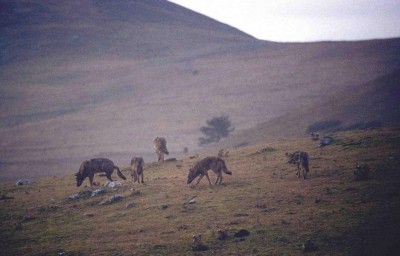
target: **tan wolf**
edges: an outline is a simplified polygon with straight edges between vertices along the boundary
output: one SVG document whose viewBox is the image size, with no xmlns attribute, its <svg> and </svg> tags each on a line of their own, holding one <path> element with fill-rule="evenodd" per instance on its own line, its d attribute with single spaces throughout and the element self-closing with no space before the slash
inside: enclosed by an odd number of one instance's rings
<svg viewBox="0 0 400 256">
<path fill-rule="evenodd" d="M 169 153 L 166 146 L 167 144 L 166 139 L 162 137 L 156 137 L 153 143 L 154 143 L 154 148 L 155 148 L 158 159 L 157 161 L 160 162 L 164 162 L 164 154 L 168 155 Z"/>
<path fill-rule="evenodd" d="M 133 182 L 144 183 L 144 179 L 143 175 L 144 169 L 144 161 L 142 157 L 133 157 L 131 161 L 131 174 Z"/>
<path fill-rule="evenodd" d="M 296 174 L 299 179 L 300 177 L 300 169 L 303 169 L 303 176 L 305 180 L 307 178 L 307 174 L 309 171 L 309 157 L 307 152 L 300 151 L 296 151 L 293 153 L 287 153 L 286 151 L 286 155 L 288 158 L 288 163 L 293 164 L 297 164 L 297 170 Z"/>
<path fill-rule="evenodd" d="M 111 181 L 113 181 L 111 176 L 115 168 L 117 171 L 118 176 L 123 179 L 126 180 L 126 178 L 121 172 L 118 167 L 114 165 L 114 164 L 111 160 L 104 158 L 96 158 L 98 159 L 93 159 L 84 161 L 81 165 L 79 171 L 75 174 L 78 188 L 82 183 L 86 177 L 89 177 L 90 186 L 92 187 L 93 186 L 93 182 L 94 174 L 97 173 L 104 173 L 107 178 Z"/>
<path fill-rule="evenodd" d="M 222 171 L 228 175 L 232 175 L 232 172 L 227 169 L 225 162 L 221 158 L 215 157 L 207 157 L 197 162 L 195 166 L 189 170 L 187 184 L 190 184 L 196 177 L 200 176 L 196 184 L 197 185 L 205 175 L 208 180 L 211 187 L 211 183 L 210 179 L 208 175 L 208 170 L 212 169 L 214 173 L 217 174 L 217 179 L 215 183 L 216 184 L 221 184 L 222 180 Z"/>
</svg>

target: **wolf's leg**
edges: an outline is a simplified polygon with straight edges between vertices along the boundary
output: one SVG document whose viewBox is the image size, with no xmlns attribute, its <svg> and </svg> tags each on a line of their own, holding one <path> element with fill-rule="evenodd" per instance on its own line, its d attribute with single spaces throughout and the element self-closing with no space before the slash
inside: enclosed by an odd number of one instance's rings
<svg viewBox="0 0 400 256">
<path fill-rule="evenodd" d="M 218 175 L 220 176 L 217 176 L 217 180 L 216 180 L 215 184 L 221 184 L 222 182 L 222 175 Z"/>
<path fill-rule="evenodd" d="M 93 187 L 93 184 L 94 174 L 90 174 L 89 177 L 90 186 Z"/>
<path fill-rule="evenodd" d="M 296 175 L 299 179 L 300 177 L 300 170 L 301 172 L 300 168 L 300 164 L 298 163 L 297 163 L 297 170 Z"/>
<path fill-rule="evenodd" d="M 204 174 L 201 174 L 201 175 L 198 180 L 196 184 L 197 186 L 201 180 L 204 176 Z"/>
<path fill-rule="evenodd" d="M 207 172 L 206 174 L 205 172 L 205 175 L 209 182 L 209 185 L 212 186 L 211 180 L 210 179 Z"/>
<path fill-rule="evenodd" d="M 113 180 L 111 176 L 111 172 L 107 172 L 106 175 L 107 179 L 109 179 L 112 183 Z"/>
<path fill-rule="evenodd" d="M 132 181 L 133 183 L 137 181 L 138 179 L 137 175 L 136 170 L 132 169 L 131 171 Z"/>
<path fill-rule="evenodd" d="M 144 181 L 144 173 L 142 171 L 141 176 L 141 182 L 143 185 Z"/>
<path fill-rule="evenodd" d="M 307 171 L 304 167 L 303 170 L 303 176 L 305 180 L 307 177 Z"/>
</svg>

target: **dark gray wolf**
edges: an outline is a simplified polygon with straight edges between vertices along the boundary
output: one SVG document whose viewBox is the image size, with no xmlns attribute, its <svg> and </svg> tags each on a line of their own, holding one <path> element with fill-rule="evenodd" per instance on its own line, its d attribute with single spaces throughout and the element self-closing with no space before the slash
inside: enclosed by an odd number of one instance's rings
<svg viewBox="0 0 400 256">
<path fill-rule="evenodd" d="M 305 180 L 307 178 L 307 174 L 309 171 L 309 157 L 307 152 L 300 151 L 296 151 L 293 153 L 287 153 L 286 151 L 286 155 L 288 158 L 288 163 L 293 164 L 297 164 L 297 170 L 296 174 L 299 179 L 300 177 L 300 169 L 303 169 L 303 176 Z"/>
<path fill-rule="evenodd" d="M 133 182 L 144 183 L 143 179 L 144 179 L 143 175 L 144 167 L 144 161 L 142 157 L 133 157 L 131 161 L 131 174 Z"/>
<path fill-rule="evenodd" d="M 75 174 L 78 188 L 82 183 L 84 181 L 86 177 L 89 177 L 90 186 L 92 187 L 93 186 L 93 182 L 94 174 L 97 173 L 104 173 L 107 178 L 111 181 L 113 181 L 111 176 L 115 168 L 117 171 L 118 176 L 124 180 L 126 180 L 126 178 L 121 172 L 118 167 L 114 165 L 114 164 L 111 160 L 104 158 L 96 158 L 98 159 L 93 159 L 84 161 L 81 165 L 79 171 Z"/>
<path fill-rule="evenodd" d="M 189 170 L 187 184 L 190 184 L 196 177 L 200 176 L 196 184 L 197 185 L 205 175 L 208 180 L 210 185 L 212 184 L 208 175 L 208 170 L 212 169 L 214 173 L 217 174 L 217 179 L 215 183 L 216 184 L 221 184 L 222 180 L 222 171 L 228 175 L 232 175 L 232 172 L 227 169 L 225 162 L 221 158 L 215 157 L 207 157 L 197 162 L 195 166 Z"/>
<path fill-rule="evenodd" d="M 164 154 L 168 155 L 169 153 L 166 146 L 167 144 L 166 139 L 162 137 L 156 137 L 154 141 L 153 140 L 154 146 L 158 159 L 157 161 L 159 162 L 163 162 L 164 160 Z"/>
</svg>

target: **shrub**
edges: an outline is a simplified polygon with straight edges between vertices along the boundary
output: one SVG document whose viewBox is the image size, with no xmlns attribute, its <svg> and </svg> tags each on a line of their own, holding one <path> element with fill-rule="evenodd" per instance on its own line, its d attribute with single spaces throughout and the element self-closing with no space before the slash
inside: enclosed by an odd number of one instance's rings
<svg viewBox="0 0 400 256">
<path fill-rule="evenodd" d="M 200 131 L 206 136 L 204 137 L 200 137 L 199 140 L 199 145 L 209 144 L 210 143 L 214 142 L 218 142 L 221 138 L 228 137 L 231 132 L 234 131 L 234 128 L 228 116 L 224 115 L 223 115 L 219 117 L 213 117 L 212 119 L 205 121 L 207 122 L 207 126 L 200 127 Z"/>
</svg>

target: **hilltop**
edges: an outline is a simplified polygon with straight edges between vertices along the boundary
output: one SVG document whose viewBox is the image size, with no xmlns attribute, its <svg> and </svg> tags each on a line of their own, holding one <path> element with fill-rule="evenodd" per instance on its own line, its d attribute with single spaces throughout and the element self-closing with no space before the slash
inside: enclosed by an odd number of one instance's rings
<svg viewBox="0 0 400 256">
<path fill-rule="evenodd" d="M 307 137 L 277 141 L 233 149 L 224 159 L 233 176 L 224 175 L 223 185 L 210 187 L 205 179 L 196 187 L 187 187 L 186 182 L 188 169 L 204 155 L 194 158 L 188 157 L 161 164 L 147 162 L 145 168 L 145 185 L 131 183 L 129 179 L 120 187 L 110 188 L 103 187 L 107 180 L 103 177 L 94 177 L 101 187 L 106 193 L 91 197 L 92 189 L 76 186 L 75 177 L 71 174 L 61 177 L 49 177 L 36 180 L 31 185 L 17 186 L 10 184 L 0 184 L 1 199 L 0 204 L 0 245 L 3 255 L 194 255 L 200 254 L 211 255 L 298 255 L 302 253 L 302 247 L 309 239 L 314 246 L 308 248 L 310 255 L 396 255 L 399 251 L 400 210 L 399 197 L 400 131 L 396 129 L 370 130 L 332 133 L 333 144 L 322 148 L 318 147 L 318 143 Z M 295 165 L 288 165 L 285 152 L 305 150 L 310 154 L 310 171 L 308 180 L 295 178 Z M 356 180 L 354 173 L 356 163 L 369 165 L 370 171 L 367 179 Z M 204 246 L 204 252 L 193 251 L 192 236 L 201 233 Z M 217 239 L 218 230 L 225 230 L 228 236 L 221 240 Z M 112 203 L 106 204 L 112 198 L 120 198 Z M 128 168 L 122 171 L 129 177 Z M 121 181 L 114 172 L 114 179 Z M 212 181 L 217 177 L 210 173 Z"/>
<path fill-rule="evenodd" d="M 236 129 L 230 141 L 226 141 L 228 147 L 305 134 L 309 126 L 322 121 L 339 120 L 346 127 L 366 123 L 395 126 L 399 124 L 399 104 L 395 96 L 398 92 L 398 71 L 400 67 L 400 38 L 351 42 L 278 43 L 258 40 L 238 30 L 166 1 L 70 1 L 60 4 L 45 0 L 34 2 L 25 0 L 1 2 L 1 28 L 0 111 L 0 182 L 42 176 L 62 175 L 75 172 L 83 160 L 95 157 L 109 157 L 119 165 L 128 164 L 133 155 L 139 155 L 151 162 L 154 158 L 152 142 L 156 136 L 166 137 L 171 157 L 181 157 L 184 147 L 194 154 L 199 150 L 198 137 L 202 136 L 199 129 L 210 118 L 224 114 L 229 116 Z M 234 139 L 242 135 L 245 139 Z M 388 96 L 391 103 L 385 103 Z M 215 144 L 213 150 L 220 150 Z"/>
</svg>

